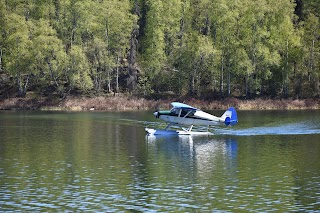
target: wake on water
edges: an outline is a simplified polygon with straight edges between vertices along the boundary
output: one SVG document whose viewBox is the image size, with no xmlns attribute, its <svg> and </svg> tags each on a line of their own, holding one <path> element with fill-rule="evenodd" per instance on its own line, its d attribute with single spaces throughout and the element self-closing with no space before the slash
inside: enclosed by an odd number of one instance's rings
<svg viewBox="0 0 320 213">
<path fill-rule="evenodd" d="M 214 133 L 215 134 L 228 135 L 245 136 L 266 135 L 299 135 L 316 134 L 320 134 L 320 130 L 319 127 L 314 124 L 307 122 L 296 122 L 298 123 L 293 123 L 274 126 L 270 126 L 252 127 L 243 129 L 223 128 L 213 129 Z"/>
<path fill-rule="evenodd" d="M 214 126 L 210 127 L 209 130 L 211 132 L 215 135 L 231 135 L 238 136 L 273 135 L 299 135 L 316 134 L 320 134 L 320 128 L 317 124 L 310 121 L 304 121 L 302 122 L 288 123 L 284 124 L 269 126 L 261 126 L 245 128 L 241 128 L 241 126 L 236 127 Z M 145 127 L 157 129 L 164 129 L 166 126 L 166 124 L 162 122 L 152 122 L 135 120 L 125 119 L 120 119 L 128 124 L 136 124 L 141 125 Z M 207 127 L 194 127 L 193 130 L 196 131 L 207 131 Z M 173 128 L 179 129 L 180 127 L 176 126 L 175 128 L 173 125 Z"/>
<path fill-rule="evenodd" d="M 209 131 L 216 135 L 231 135 L 238 136 L 273 135 L 301 135 L 316 134 L 320 134 L 320 130 L 319 126 L 309 122 L 298 122 L 296 123 L 292 123 L 273 126 L 264 126 L 252 127 L 241 129 L 233 127 L 221 127 L 223 126 L 210 127 Z M 138 122 L 153 128 L 164 129 L 166 126 L 159 122 Z M 207 131 L 207 127 L 195 127 L 194 130 L 197 131 Z M 175 127 L 178 128 L 180 127 Z"/>
</svg>

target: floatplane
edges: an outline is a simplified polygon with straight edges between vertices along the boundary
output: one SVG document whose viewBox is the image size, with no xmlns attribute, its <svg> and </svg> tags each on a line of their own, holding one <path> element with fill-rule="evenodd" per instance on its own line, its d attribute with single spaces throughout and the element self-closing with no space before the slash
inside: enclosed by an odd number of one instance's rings
<svg viewBox="0 0 320 213">
<path fill-rule="evenodd" d="M 176 102 L 172 102 L 171 104 L 173 108 L 171 110 L 159 111 L 154 112 L 154 116 L 168 123 L 167 127 L 164 129 L 157 129 L 145 128 L 146 132 L 150 135 L 163 135 L 167 134 L 190 135 L 208 135 L 213 133 L 208 131 L 210 125 L 212 126 L 224 123 L 227 126 L 231 126 L 235 125 L 238 121 L 237 114 L 235 108 L 231 107 L 225 111 L 223 115 L 219 117 L 212 115 L 197 108 L 188 105 L 183 103 Z M 192 131 L 194 126 L 207 126 L 207 132 L 201 131 Z M 182 128 L 182 130 L 175 130 L 169 129 L 173 126 L 178 126 Z M 188 128 L 181 127 L 183 126 L 188 126 Z"/>
</svg>

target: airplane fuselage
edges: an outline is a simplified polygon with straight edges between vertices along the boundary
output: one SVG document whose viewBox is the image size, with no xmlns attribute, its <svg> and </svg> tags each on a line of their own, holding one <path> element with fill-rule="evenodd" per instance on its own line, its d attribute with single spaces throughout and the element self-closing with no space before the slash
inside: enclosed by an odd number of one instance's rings
<svg viewBox="0 0 320 213">
<path fill-rule="evenodd" d="M 194 125 L 201 125 L 205 126 L 210 125 L 214 125 L 218 123 L 215 121 L 204 120 L 191 118 L 184 118 L 173 116 L 165 115 L 161 115 L 159 118 L 164 121 L 168 122 L 169 123 L 173 123 L 183 125 L 189 125 L 187 126 Z"/>
<path fill-rule="evenodd" d="M 156 116 L 162 120 L 171 123 L 182 125 L 188 125 L 186 126 L 195 125 L 205 126 L 212 125 L 216 125 L 220 122 L 224 121 L 217 117 L 207 113 L 200 110 L 198 110 L 191 113 L 185 113 L 187 114 L 179 113 L 174 113 L 171 111 L 160 111 L 155 113 Z"/>
</svg>

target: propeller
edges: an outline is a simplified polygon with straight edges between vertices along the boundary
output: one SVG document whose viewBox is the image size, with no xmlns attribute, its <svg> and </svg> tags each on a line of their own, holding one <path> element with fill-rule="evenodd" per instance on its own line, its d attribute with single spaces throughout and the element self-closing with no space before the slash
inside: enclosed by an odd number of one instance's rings
<svg viewBox="0 0 320 213">
<path fill-rule="evenodd" d="M 154 112 L 154 116 L 157 118 L 159 118 L 160 114 L 159 116 L 159 111 L 155 111 L 157 112 Z"/>
</svg>

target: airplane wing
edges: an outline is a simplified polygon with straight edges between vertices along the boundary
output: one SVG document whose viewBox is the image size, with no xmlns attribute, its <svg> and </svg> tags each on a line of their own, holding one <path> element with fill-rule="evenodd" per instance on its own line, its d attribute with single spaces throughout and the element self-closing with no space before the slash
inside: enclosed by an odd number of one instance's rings
<svg viewBox="0 0 320 213">
<path fill-rule="evenodd" d="M 193 111 L 198 110 L 197 108 L 190 106 L 189 105 L 178 102 L 172 102 L 171 105 L 175 108 L 179 108 L 188 110 L 192 110 Z"/>
</svg>

